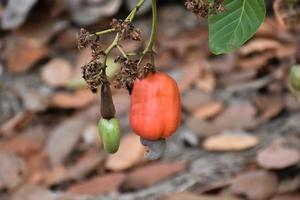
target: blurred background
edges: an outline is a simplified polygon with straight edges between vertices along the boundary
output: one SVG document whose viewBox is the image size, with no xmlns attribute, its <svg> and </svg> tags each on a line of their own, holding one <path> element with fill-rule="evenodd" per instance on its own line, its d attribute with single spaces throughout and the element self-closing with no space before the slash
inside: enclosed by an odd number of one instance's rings
<svg viewBox="0 0 300 200">
<path fill-rule="evenodd" d="M 206 19 L 199 19 L 185 9 L 184 1 L 178 0 L 158 1 L 159 7 L 158 34 L 156 46 L 156 64 L 159 70 L 170 74 L 178 82 L 182 99 L 182 124 L 174 136 L 168 140 L 167 150 L 160 160 L 150 162 L 144 159 L 144 148 L 129 128 L 128 113 L 131 98 L 125 90 L 113 89 L 113 98 L 122 128 L 122 139 L 119 152 L 113 155 L 107 155 L 102 149 L 97 129 L 97 123 L 100 118 L 100 102 L 99 95 L 90 92 L 81 78 L 81 67 L 91 59 L 90 49 L 79 51 L 77 47 L 77 33 L 82 26 L 91 32 L 108 28 L 112 18 L 124 18 L 135 5 L 136 0 L 0 0 L 1 25 L 0 30 L 0 200 L 73 200 L 142 199 L 185 200 L 269 200 L 300 200 L 300 154 L 300 105 L 297 98 L 291 95 L 286 87 L 288 70 L 300 57 L 299 27 L 297 23 L 300 17 L 300 11 L 283 8 L 281 0 L 266 1 L 268 15 L 259 30 L 251 40 L 236 52 L 218 56 L 212 55 L 209 50 L 207 24 Z M 148 0 L 140 11 L 134 23 L 142 32 L 143 42 L 123 41 L 123 47 L 130 52 L 140 49 L 147 40 L 151 27 L 151 8 Z M 110 73 L 114 73 L 120 67 L 109 57 Z M 114 35 L 102 37 L 103 46 L 109 45 Z M 291 28 L 283 22 L 290 19 L 294 20 Z"/>
</svg>

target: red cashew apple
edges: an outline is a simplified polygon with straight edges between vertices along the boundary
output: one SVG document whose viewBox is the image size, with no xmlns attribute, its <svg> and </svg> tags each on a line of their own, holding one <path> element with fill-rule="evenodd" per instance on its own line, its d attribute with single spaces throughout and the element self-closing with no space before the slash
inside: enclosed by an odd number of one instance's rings
<svg viewBox="0 0 300 200">
<path fill-rule="evenodd" d="M 173 78 L 166 74 L 161 72 L 158 72 L 149 74 L 143 79 L 135 81 L 132 92 L 131 98 L 130 119 L 130 123 L 131 127 L 136 134 L 147 140 L 155 140 L 164 139 L 168 137 L 174 133 L 178 127 L 180 123 L 180 115 L 181 111 L 180 96 L 179 90 L 177 84 Z"/>
</svg>

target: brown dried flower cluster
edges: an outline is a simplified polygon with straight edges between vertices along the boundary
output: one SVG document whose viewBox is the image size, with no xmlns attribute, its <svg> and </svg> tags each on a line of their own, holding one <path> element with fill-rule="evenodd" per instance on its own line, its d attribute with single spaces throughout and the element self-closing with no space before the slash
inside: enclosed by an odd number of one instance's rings
<svg viewBox="0 0 300 200">
<path fill-rule="evenodd" d="M 115 62 L 119 63 L 122 65 L 120 71 L 115 78 L 115 82 L 114 80 L 115 86 L 117 88 L 123 88 L 128 89 L 129 93 L 132 90 L 134 82 L 138 77 L 138 60 L 127 59 L 119 57 L 117 58 L 116 58 Z"/>
<path fill-rule="evenodd" d="M 85 80 L 88 86 L 93 93 L 95 93 L 97 92 L 97 88 L 106 80 L 106 77 L 104 73 L 105 71 L 105 66 L 99 61 L 101 60 L 92 60 L 91 62 L 83 66 L 82 67 L 82 71 L 83 77 Z"/>
<path fill-rule="evenodd" d="M 82 49 L 86 48 L 90 45 L 92 41 L 92 37 L 90 36 L 91 34 L 86 30 L 82 28 L 81 28 L 79 32 L 77 37 L 78 45 L 78 49 Z"/>
<path fill-rule="evenodd" d="M 101 61 L 101 58 L 104 54 L 99 39 L 96 35 L 92 34 L 89 33 L 89 32 L 82 28 L 79 32 L 78 37 L 78 48 L 81 49 L 86 48 L 90 46 L 90 47 L 92 51 L 92 60 L 87 64 L 83 66 L 82 67 L 82 71 L 83 77 L 85 80 L 88 86 L 91 90 L 93 92 L 97 92 L 97 89 L 102 83 L 105 79 L 105 65 L 104 67 Z"/>
<path fill-rule="evenodd" d="M 204 18 L 206 18 L 210 15 L 215 15 L 223 12 L 227 10 L 226 9 L 224 3 L 225 0 L 215 0 L 211 3 L 210 4 L 209 0 L 186 0 L 185 3 L 185 5 L 189 11 L 193 12 L 196 16 Z"/>
<path fill-rule="evenodd" d="M 154 73 L 155 71 L 155 67 L 150 63 L 146 63 L 145 65 L 141 66 L 138 65 L 139 60 L 128 59 L 119 57 L 114 61 L 120 63 L 122 66 L 120 71 L 117 75 L 114 81 L 116 89 L 117 88 L 121 88 L 128 89 L 130 93 L 131 92 L 134 82 L 137 79 L 142 79 L 146 77 L 149 73 Z"/>
<path fill-rule="evenodd" d="M 196 16 L 206 18 L 208 17 L 209 9 L 209 4 L 208 0 L 186 0 L 185 5 L 189 11 L 193 12 Z"/>
<path fill-rule="evenodd" d="M 135 28 L 129 21 L 124 21 L 120 19 L 119 20 L 115 19 L 113 19 L 111 23 L 111 27 L 117 31 L 120 35 L 123 40 L 126 39 L 131 39 L 136 41 L 140 41 L 141 39 L 141 34 L 140 30 Z"/>
</svg>

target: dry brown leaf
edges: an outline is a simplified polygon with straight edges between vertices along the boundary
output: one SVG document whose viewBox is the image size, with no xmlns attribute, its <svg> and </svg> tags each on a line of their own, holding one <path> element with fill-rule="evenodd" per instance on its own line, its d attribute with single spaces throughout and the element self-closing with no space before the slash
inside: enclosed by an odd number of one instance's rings
<svg viewBox="0 0 300 200">
<path fill-rule="evenodd" d="M 250 54 L 257 52 L 261 52 L 271 50 L 275 51 L 276 50 L 280 49 L 283 45 L 278 42 L 277 40 L 265 38 L 258 38 L 252 40 L 248 43 L 240 48 L 238 52 L 242 55 L 244 56 Z"/>
<path fill-rule="evenodd" d="M 244 58 L 240 58 L 237 62 L 237 64 L 241 69 L 246 70 L 255 69 L 259 69 L 263 68 L 274 55 L 275 53 L 267 51 L 268 52 L 261 53 L 257 55 L 255 55 L 249 58 L 248 57 Z"/>
<path fill-rule="evenodd" d="M 50 191 L 47 189 L 37 186 L 28 185 L 21 188 L 16 192 L 13 195 L 11 199 L 12 200 L 51 200 L 57 200 L 58 196 L 58 194 Z"/>
<path fill-rule="evenodd" d="M 200 107 L 205 105 L 211 102 L 212 98 L 210 95 L 199 90 L 195 89 L 190 89 L 185 92 L 182 97 L 182 103 L 183 109 L 184 109 L 189 112 L 192 113 L 197 109 Z"/>
<path fill-rule="evenodd" d="M 212 118 L 219 114 L 224 108 L 224 106 L 222 102 L 218 101 L 214 101 L 209 103 L 208 104 L 201 107 L 195 110 L 195 112 L 193 114 L 194 117 L 201 119 L 207 119 Z"/>
<path fill-rule="evenodd" d="M 90 90 L 86 89 L 79 89 L 74 92 L 75 93 L 65 92 L 58 92 L 54 94 L 51 99 L 51 105 L 55 107 L 68 109 L 72 108 L 73 109 L 78 109 L 83 108 L 89 105 L 96 100 L 96 95 L 91 92 Z"/>
<path fill-rule="evenodd" d="M 12 134 L 16 129 L 18 129 L 22 128 L 27 125 L 31 122 L 34 116 L 34 114 L 30 112 L 25 111 L 20 113 L 19 113 L 14 116 L 10 119 L 0 126 L 0 133 L 7 136 Z"/>
<path fill-rule="evenodd" d="M 219 55 L 215 57 L 211 60 L 209 62 L 212 69 L 215 73 L 220 74 L 224 74 L 228 75 L 235 69 L 236 65 L 236 61 L 237 57 L 235 53 L 226 53 L 228 54 Z"/>
<path fill-rule="evenodd" d="M 188 129 L 189 129 L 200 138 L 210 136 L 216 134 L 218 131 L 215 126 L 214 126 L 212 122 L 209 122 L 196 117 L 189 117 L 186 123 Z"/>
<path fill-rule="evenodd" d="M 58 87 L 65 86 L 70 80 L 72 76 L 72 67 L 70 62 L 64 59 L 60 58 L 55 58 L 50 61 L 44 66 L 43 67 L 41 73 L 42 78 L 49 86 L 54 87 Z"/>
<path fill-rule="evenodd" d="M 162 162 L 149 164 L 148 165 L 135 169 L 131 172 L 129 173 L 127 178 L 123 186 L 126 189 L 139 189 L 151 186 L 185 170 L 186 166 L 186 162 L 180 161 L 181 162 L 165 163 Z"/>
<path fill-rule="evenodd" d="M 36 152 L 29 155 L 26 160 L 28 170 L 28 174 L 27 181 L 31 184 L 32 184 L 36 185 L 41 183 L 43 179 L 44 172 L 48 170 L 48 161 L 45 152 L 41 151 L 37 152 Z"/>
<path fill-rule="evenodd" d="M 261 25 L 256 33 L 256 34 L 258 37 L 262 37 L 277 38 L 278 35 L 280 35 L 282 30 L 277 30 L 280 29 L 276 23 L 273 17 L 267 15 L 264 21 Z"/>
<path fill-rule="evenodd" d="M 291 193 L 297 191 L 300 187 L 300 174 L 298 173 L 297 175 L 288 177 L 288 178 L 281 180 L 279 185 L 278 187 L 277 194 L 286 194 Z"/>
<path fill-rule="evenodd" d="M 102 195 L 107 194 L 112 192 L 116 192 L 124 180 L 126 176 L 124 174 L 120 173 L 113 173 L 109 174 L 105 174 L 107 175 L 92 177 L 94 178 L 72 185 L 67 191 L 67 193 L 75 194 L 94 195 Z"/>
<path fill-rule="evenodd" d="M 203 144 L 203 148 L 209 151 L 239 151 L 248 149 L 253 147 L 257 145 L 259 141 L 258 140 L 255 136 L 247 134 L 246 133 L 237 131 L 238 132 L 226 132 L 220 135 L 214 136 L 212 136 L 206 139 Z"/>
<path fill-rule="evenodd" d="M 99 152 L 94 150 L 90 150 L 81 157 L 79 159 L 76 163 L 68 168 L 68 170 L 69 178 L 74 179 L 79 179 L 83 177 L 93 170 L 97 168 L 99 165 L 104 159 L 104 158 Z"/>
<path fill-rule="evenodd" d="M 140 144 L 140 139 L 137 135 L 133 134 L 129 134 L 131 135 L 126 135 L 121 141 L 121 143 L 118 152 L 112 155 L 109 155 L 105 164 L 105 167 L 110 170 L 116 171 L 120 171 L 125 170 L 140 163 L 144 160 L 144 155 L 145 147 Z"/>
<path fill-rule="evenodd" d="M 217 116 L 213 122 L 215 127 L 216 132 L 219 133 L 224 130 L 239 130 L 252 128 L 256 126 L 256 121 L 255 116 L 257 112 L 255 107 L 253 105 L 246 101 L 240 101 L 232 103 L 222 112 L 222 113 Z"/>
<path fill-rule="evenodd" d="M 235 71 L 229 74 L 226 74 L 226 76 L 222 76 L 218 79 L 218 83 L 225 86 L 229 85 L 230 88 L 230 85 L 236 85 L 241 83 L 245 83 L 254 79 L 257 73 L 258 72 L 254 69 L 251 70 L 243 70 Z"/>
<path fill-rule="evenodd" d="M 290 57 L 295 55 L 296 53 L 296 45 L 290 44 L 286 44 L 284 45 L 279 49 L 275 52 L 277 53 L 275 54 L 278 59 L 281 59 L 290 58 Z"/>
<path fill-rule="evenodd" d="M 257 161 L 260 166 L 267 169 L 282 169 L 296 164 L 300 162 L 300 152 L 296 149 L 291 148 L 283 146 L 282 142 L 275 141 L 268 147 L 260 151 L 257 156 Z"/>
<path fill-rule="evenodd" d="M 73 117 L 66 120 L 57 125 L 49 134 L 49 137 L 45 146 L 45 150 L 50 160 L 50 164 L 53 166 L 60 165 L 65 159 L 72 151 L 79 139 L 87 123 L 90 119 L 84 115 L 80 115 L 78 114 Z"/>
<path fill-rule="evenodd" d="M 241 194 L 252 200 L 265 199 L 269 199 L 276 193 L 278 185 L 278 181 L 276 175 L 270 172 L 264 171 L 255 171 L 251 172 L 248 172 L 244 174 L 242 174 L 233 179 L 232 183 L 231 190 L 234 194 Z"/>
<path fill-rule="evenodd" d="M 255 99 L 256 101 L 256 103 L 261 113 L 259 117 L 262 121 L 268 120 L 274 118 L 272 117 L 276 117 L 284 108 L 284 101 L 282 97 L 278 96 L 260 96 Z"/>
<path fill-rule="evenodd" d="M 38 61 L 47 55 L 48 51 L 45 47 L 38 47 L 34 46 L 28 42 L 22 40 L 20 41 L 12 41 L 12 44 L 10 44 L 9 43 L 7 52 L 6 67 L 7 65 L 9 71 L 14 72 L 24 72 L 28 70 Z"/>
<path fill-rule="evenodd" d="M 201 62 L 199 62 L 198 59 L 196 63 L 195 61 L 185 64 L 184 68 L 182 70 L 182 78 L 183 79 L 179 80 L 178 84 L 180 91 L 184 91 L 190 87 L 191 85 L 197 81 L 203 71 L 203 67 L 201 66 Z"/>
<path fill-rule="evenodd" d="M 206 71 L 202 77 L 196 81 L 196 84 L 195 84 L 197 88 L 205 92 L 211 93 L 212 92 L 213 92 L 216 86 L 216 79 L 214 73 L 211 71 Z"/>
<path fill-rule="evenodd" d="M 62 165 L 57 166 L 49 170 L 40 171 L 39 170 L 40 174 L 36 174 L 36 176 L 39 175 L 39 180 L 43 185 L 50 186 L 61 183 L 62 182 L 73 180 L 78 180 L 82 178 L 92 171 L 92 170 L 96 169 L 103 160 L 103 156 L 100 153 L 93 150 L 90 150 L 81 157 L 78 160 L 78 161 L 68 167 L 66 167 Z"/>
<path fill-rule="evenodd" d="M 22 183 L 26 175 L 27 168 L 25 163 L 22 158 L 13 153 L 5 152 L 0 152 L 0 190 L 10 190 L 14 189 Z"/>
<path fill-rule="evenodd" d="M 271 199 L 274 200 L 299 200 L 300 198 L 300 193 L 295 193 L 297 194 L 290 194 L 280 195 L 273 198 Z"/>
<path fill-rule="evenodd" d="M 31 138 L 23 134 L 22 135 L 18 135 L 8 140 L 4 141 L 0 143 L 0 151 L 7 151 L 17 153 L 23 155 L 27 155 L 31 153 L 39 151 L 42 146 L 43 141 L 39 139 L 33 138 Z"/>
<path fill-rule="evenodd" d="M 181 193 L 176 193 L 168 195 L 167 196 L 164 200 L 239 200 L 239 198 L 233 196 L 225 195 L 199 195 L 189 192 L 179 192 Z"/>
<path fill-rule="evenodd" d="M 66 167 L 62 165 L 58 165 L 51 169 L 46 171 L 45 170 L 43 174 L 42 172 L 42 181 L 43 185 L 50 186 L 57 184 L 66 180 L 68 180 L 68 171 Z"/>
</svg>

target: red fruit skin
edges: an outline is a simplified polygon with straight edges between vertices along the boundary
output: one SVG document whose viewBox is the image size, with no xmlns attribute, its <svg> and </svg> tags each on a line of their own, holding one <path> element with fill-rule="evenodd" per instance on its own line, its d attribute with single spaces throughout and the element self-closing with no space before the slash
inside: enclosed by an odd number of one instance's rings
<svg viewBox="0 0 300 200">
<path fill-rule="evenodd" d="M 130 119 L 130 123 L 131 127 L 135 133 L 145 139 L 150 140 L 156 140 L 168 137 L 174 133 L 180 124 L 181 105 L 180 100 L 180 93 L 176 82 L 168 75 L 164 73 L 160 72 L 153 73 L 155 74 L 150 74 L 145 78 L 141 80 L 136 80 L 133 88 L 131 98 Z"/>
</svg>

